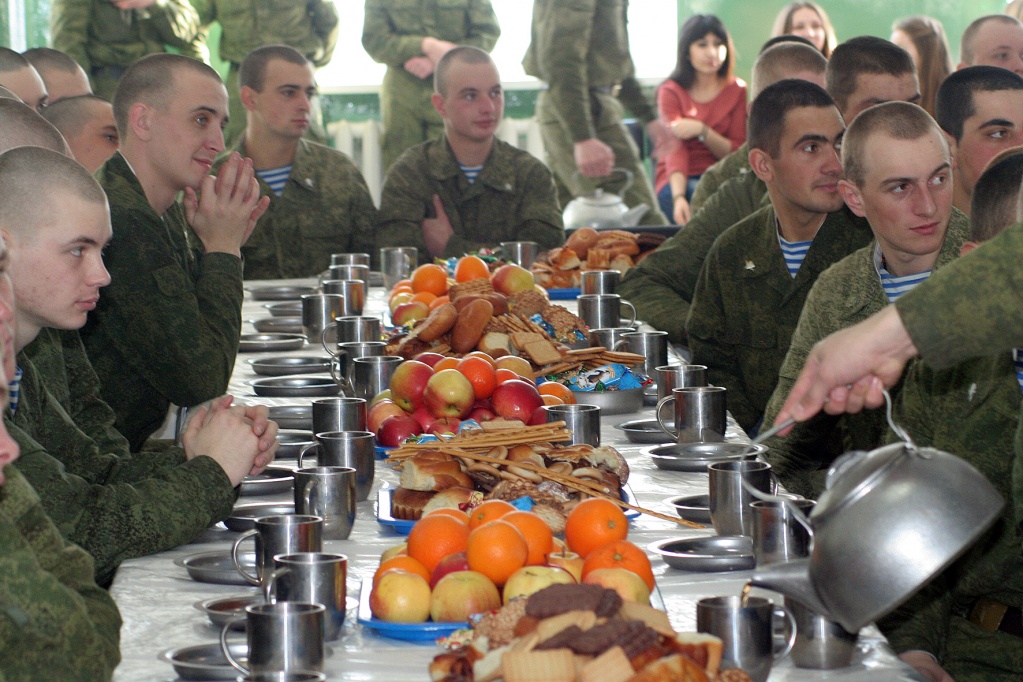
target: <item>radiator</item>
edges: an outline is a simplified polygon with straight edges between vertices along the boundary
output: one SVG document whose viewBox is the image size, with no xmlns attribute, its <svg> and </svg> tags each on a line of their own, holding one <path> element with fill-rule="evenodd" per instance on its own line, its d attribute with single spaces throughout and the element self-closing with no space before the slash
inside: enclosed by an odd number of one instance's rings
<svg viewBox="0 0 1023 682">
<path fill-rule="evenodd" d="M 374 202 L 379 206 L 384 174 L 381 151 L 382 124 L 378 121 L 355 122 L 342 120 L 331 123 L 327 127 L 334 148 L 347 154 L 360 169 L 367 183 Z M 544 147 L 539 126 L 533 118 L 525 119 L 516 119 L 504 118 L 496 133 L 498 138 L 516 147 L 526 150 L 539 159 L 544 160 Z"/>
</svg>

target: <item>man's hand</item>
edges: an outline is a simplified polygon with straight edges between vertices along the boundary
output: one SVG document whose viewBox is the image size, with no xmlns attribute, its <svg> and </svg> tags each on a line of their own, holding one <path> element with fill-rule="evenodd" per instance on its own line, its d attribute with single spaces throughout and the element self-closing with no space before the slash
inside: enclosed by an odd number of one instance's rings
<svg viewBox="0 0 1023 682">
<path fill-rule="evenodd" d="M 653 144 L 652 156 L 658 159 L 665 159 L 676 151 L 679 147 L 681 143 L 668 127 L 660 119 L 655 119 L 645 126 L 646 132 Z"/>
<path fill-rule="evenodd" d="M 427 249 L 432 258 L 441 257 L 453 232 L 450 221 L 444 210 L 442 201 L 438 195 L 433 194 L 433 205 L 436 217 L 423 219 L 421 226 Z"/>
<path fill-rule="evenodd" d="M 953 678 L 938 664 L 932 656 L 924 652 L 918 651 L 909 651 L 899 655 L 899 658 L 910 665 L 932 682 L 954 682 Z"/>
<path fill-rule="evenodd" d="M 192 187 L 185 187 L 184 206 L 187 220 L 203 244 L 206 253 L 225 252 L 240 256 L 240 248 L 246 242 L 257 222 L 269 205 L 270 197 L 260 197 L 258 183 L 255 178 L 251 160 L 242 158 L 234 152 L 222 167 L 218 176 L 208 176 L 203 180 L 201 192 L 198 196 Z"/>
<path fill-rule="evenodd" d="M 277 440 L 279 429 L 277 423 L 268 419 L 269 409 L 263 405 L 242 406 L 243 416 L 252 422 L 252 432 L 259 440 L 259 453 L 256 458 L 250 475 L 256 475 L 271 464 L 279 447 Z M 212 411 L 232 408 L 233 396 L 225 395 L 211 401 L 208 406 L 204 405 L 193 410 L 181 438 L 187 461 L 203 453 L 198 451 L 194 438 L 199 429 L 189 429 L 193 421 L 200 425 L 208 424 Z"/>
<path fill-rule="evenodd" d="M 456 46 L 456 44 L 448 41 L 441 40 L 428 36 L 423 38 L 421 45 L 422 52 L 432 63 L 435 66 L 445 54 Z"/>
<path fill-rule="evenodd" d="M 200 408 L 188 424 L 183 439 L 188 441 L 194 448 L 196 453 L 210 457 L 222 467 L 234 487 L 238 486 L 253 469 L 256 456 L 260 453 L 258 437 L 252 432 L 252 422 L 245 417 L 245 407 L 224 408 L 212 410 L 205 407 Z"/>
<path fill-rule="evenodd" d="M 425 79 L 429 77 L 433 74 L 435 65 L 428 57 L 422 56 L 417 56 L 411 58 L 404 63 L 403 68 L 413 75 L 421 79 Z"/>
<path fill-rule="evenodd" d="M 610 175 L 614 166 L 615 158 L 613 149 L 596 137 L 574 143 L 574 159 L 579 173 L 586 177 L 602 177 Z"/>
</svg>

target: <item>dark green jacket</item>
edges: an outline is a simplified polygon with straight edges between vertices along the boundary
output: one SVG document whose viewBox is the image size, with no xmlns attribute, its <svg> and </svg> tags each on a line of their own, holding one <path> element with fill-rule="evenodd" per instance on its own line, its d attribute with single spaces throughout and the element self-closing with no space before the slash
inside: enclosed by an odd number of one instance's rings
<svg viewBox="0 0 1023 682">
<path fill-rule="evenodd" d="M 241 326 L 242 262 L 238 257 L 224 253 L 204 254 L 199 240 L 188 225 L 180 204 L 173 205 L 164 216 L 157 215 L 148 202 L 137 179 L 119 152 L 96 173 L 109 201 L 114 236 L 103 257 L 113 281 L 102 292 L 97 308 L 91 313 L 81 335 L 102 387 L 102 397 L 117 413 L 117 428 L 127 437 L 133 451 L 140 449 L 148 437 L 164 422 L 170 405 L 193 406 L 225 393 L 237 353 Z"/>
<path fill-rule="evenodd" d="M 751 173 L 748 160 L 749 147 L 747 142 L 715 163 L 702 174 L 692 197 L 689 202 L 692 214 L 698 212 L 712 195 L 727 181 L 737 176 Z"/>
<path fill-rule="evenodd" d="M 285 44 L 299 51 L 318 67 L 326 65 L 331 59 L 339 34 L 339 16 L 336 4 L 330 0 L 194 0 L 193 4 L 198 12 L 202 24 L 207 25 L 216 19 L 222 26 L 219 53 L 223 61 L 239 64 L 252 49 L 269 44 Z M 232 116 L 239 115 L 244 116 L 244 112 L 232 112 Z"/>
<path fill-rule="evenodd" d="M 779 373 L 778 383 L 771 397 L 764 416 L 765 423 L 773 423 L 801 370 L 812 347 L 826 336 L 864 320 L 889 305 L 873 261 L 874 243 L 846 258 L 822 274 L 808 297 L 788 353 Z M 833 416 L 822 413 L 796 426 L 786 437 L 773 437 L 765 443 L 770 447 L 767 458 L 783 483 L 790 491 L 816 498 L 823 491 L 823 473 L 837 456 L 851 450 L 870 450 L 882 444 L 887 426 L 883 408 L 852 415 Z M 956 259 L 968 232 L 968 218 L 954 208 L 947 233 L 934 267 L 935 272 Z"/>
<path fill-rule="evenodd" d="M 636 306 L 638 317 L 657 329 L 668 331 L 671 342 L 686 343 L 685 322 L 701 270 L 708 253 L 715 240 L 728 228 L 770 203 L 765 184 L 751 172 L 725 183 L 693 218 L 673 236 L 626 273 L 617 292 Z"/>
<path fill-rule="evenodd" d="M 424 143 L 406 151 L 389 171 L 383 187 L 376 234 L 376 247 L 407 245 L 418 247 L 420 263 L 431 260 L 422 234 L 421 222 L 433 213 L 432 195 L 439 195 L 454 232 L 445 249 L 444 257 L 460 256 L 486 247 L 494 247 L 503 241 L 536 241 L 543 250 L 562 245 L 565 239 L 561 214 L 551 173 L 543 163 L 528 153 L 497 139 L 483 169 L 472 184 L 468 182 L 445 138 Z"/>
<path fill-rule="evenodd" d="M 38 680 L 108 680 L 120 660 L 119 645 L 120 614 L 109 594 L 94 583 L 92 559 L 81 548 L 65 541 L 47 516 L 35 492 L 14 466 L 4 468 L 5 481 L 0 488 L 0 678 L 8 682 Z"/>
<path fill-rule="evenodd" d="M 778 241 L 777 219 L 773 207 L 768 206 L 734 225 L 718 238 L 710 250 L 698 282 L 686 325 L 693 362 L 708 366 L 708 383 L 727 388 L 728 410 L 746 431 L 752 430 L 760 420 L 777 380 L 777 376 L 808 293 L 822 271 L 870 241 L 870 233 L 866 222 L 845 209 L 829 214 L 818 231 L 795 278 L 788 271 Z"/>
<path fill-rule="evenodd" d="M 29 347 L 41 363 L 38 367 L 24 350 L 17 359 L 24 373 L 16 415 L 6 414 L 5 420 L 23 453 L 16 465 L 39 493 L 44 508 L 67 539 L 82 546 L 94 557 L 97 581 L 107 584 L 121 560 L 153 553 L 191 541 L 206 528 L 230 514 L 236 493 L 221 466 L 208 457 L 197 457 L 187 462 L 181 448 L 165 447 L 131 455 L 127 441 L 111 432 L 110 411 L 98 404 L 71 417 L 66 408 L 76 404 L 58 396 L 69 396 L 96 380 L 94 375 L 84 383 L 76 378 L 91 373 L 83 348 L 67 339 L 64 343 L 54 330 L 45 330 Z M 68 371 L 60 372 L 60 358 Z"/>
<path fill-rule="evenodd" d="M 262 179 L 258 179 L 262 193 L 270 197 L 270 206 L 260 219 L 242 250 L 245 279 L 272 279 L 313 277 L 329 267 L 331 253 L 364 252 L 373 254 L 375 260 L 373 232 L 376 210 L 364 179 L 357 167 L 343 153 L 300 138 L 290 176 L 282 195 L 278 196 Z M 234 148 L 245 158 L 247 154 L 243 139 Z M 214 166 L 214 175 L 231 151 L 227 151 Z"/>
</svg>

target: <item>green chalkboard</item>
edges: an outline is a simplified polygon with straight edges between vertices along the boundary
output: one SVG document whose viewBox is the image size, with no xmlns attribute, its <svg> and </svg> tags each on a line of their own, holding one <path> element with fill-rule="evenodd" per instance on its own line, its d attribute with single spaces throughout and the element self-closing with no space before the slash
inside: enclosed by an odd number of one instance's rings
<svg viewBox="0 0 1023 682">
<path fill-rule="evenodd" d="M 915 14 L 929 15 L 942 22 L 949 40 L 954 60 L 958 59 L 958 44 L 961 33 L 970 22 L 979 16 L 1002 11 L 1006 3 L 1002 0 L 973 0 L 966 2 L 959 0 L 816 0 L 828 14 L 835 28 L 838 41 L 865 34 L 889 37 L 892 23 L 899 18 Z M 769 38 L 776 14 L 788 2 L 783 0 L 678 0 L 678 15 L 680 24 L 693 13 L 715 14 L 725 23 L 735 43 L 737 57 L 736 74 L 748 81 L 753 62 L 762 43 Z M 652 0 L 632 0 L 640 2 Z"/>
</svg>

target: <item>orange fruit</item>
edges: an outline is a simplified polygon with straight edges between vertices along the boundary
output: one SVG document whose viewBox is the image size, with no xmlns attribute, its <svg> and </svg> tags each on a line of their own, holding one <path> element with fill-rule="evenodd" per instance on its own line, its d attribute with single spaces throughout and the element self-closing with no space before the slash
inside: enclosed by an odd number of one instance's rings
<svg viewBox="0 0 1023 682">
<path fill-rule="evenodd" d="M 540 396 L 543 398 L 543 404 L 546 406 L 561 405 L 565 404 L 562 399 L 552 395 L 546 394 Z"/>
<path fill-rule="evenodd" d="M 435 297 L 428 305 L 429 310 L 431 311 L 437 308 L 446 303 L 450 302 L 449 296 L 445 295 Z"/>
<path fill-rule="evenodd" d="M 496 362 L 494 358 L 487 353 L 478 350 L 476 351 L 472 351 L 464 355 L 464 357 L 478 357 L 483 359 L 487 361 L 490 365 L 496 369 Z"/>
<path fill-rule="evenodd" d="M 458 260 L 455 267 L 454 276 L 456 282 L 460 283 L 469 281 L 474 279 L 489 278 L 490 272 L 486 263 L 480 258 L 476 256 L 464 256 Z"/>
<path fill-rule="evenodd" d="M 651 564 L 644 550 L 627 540 L 619 540 L 595 549 L 586 556 L 583 566 L 582 573 L 583 579 L 590 571 L 602 568 L 623 568 L 634 573 L 644 580 L 650 590 L 653 591 L 655 584 Z"/>
<path fill-rule="evenodd" d="M 570 550 L 585 558 L 592 551 L 610 543 L 625 539 L 628 532 L 628 521 L 621 509 L 611 501 L 601 498 L 589 498 L 579 503 L 569 514 L 566 520 L 565 537 Z"/>
<path fill-rule="evenodd" d="M 464 523 L 468 528 L 469 519 L 467 513 L 455 508 L 438 508 L 427 513 L 426 516 L 441 515 L 446 515 L 456 519 Z"/>
<path fill-rule="evenodd" d="M 382 562 L 376 571 L 373 578 L 373 584 L 375 585 L 383 574 L 390 570 L 401 570 L 415 573 L 420 575 L 429 582 L 431 574 L 422 563 L 411 557 L 402 555 L 394 557 Z"/>
<path fill-rule="evenodd" d="M 492 499 L 484 502 L 470 511 L 469 518 L 469 529 L 473 530 L 486 523 L 500 518 L 507 514 L 515 511 L 518 509 L 506 501 L 498 499 Z"/>
<path fill-rule="evenodd" d="M 477 356 L 463 358 L 458 362 L 456 369 L 469 379 L 477 399 L 490 398 L 497 386 L 496 371 L 489 361 Z"/>
<path fill-rule="evenodd" d="M 435 264 L 430 263 L 419 266 L 413 273 L 411 280 L 412 288 L 415 293 L 424 292 L 430 292 L 437 296 L 445 295 L 448 291 L 447 276 L 446 270 L 442 266 Z"/>
<path fill-rule="evenodd" d="M 459 358 L 447 357 L 437 362 L 434 366 L 434 372 L 436 373 L 444 369 L 455 369 L 459 362 Z"/>
<path fill-rule="evenodd" d="M 502 586 L 513 573 L 525 565 L 529 555 L 529 547 L 521 532 L 513 525 L 501 520 L 495 520 L 480 526 L 469 534 L 466 556 L 470 569 L 482 573 L 498 586 Z"/>
<path fill-rule="evenodd" d="M 408 538 L 408 555 L 417 560 L 432 574 L 433 570 L 442 559 L 452 554 L 466 550 L 469 531 L 468 526 L 457 519 L 447 515 L 427 515 L 414 524 Z"/>
<path fill-rule="evenodd" d="M 522 534 L 526 541 L 528 549 L 527 565 L 541 565 L 546 563 L 546 557 L 553 549 L 553 535 L 551 529 L 543 519 L 536 514 L 525 511 L 513 511 L 501 517 L 501 521 L 514 525 Z"/>
<path fill-rule="evenodd" d="M 576 399 L 574 393 L 565 385 L 555 381 L 547 381 L 537 386 L 538 392 L 543 396 L 547 395 L 559 398 L 565 404 L 576 404 Z"/>
<path fill-rule="evenodd" d="M 435 300 L 440 297 L 428 291 L 424 291 L 415 294 L 412 296 L 411 301 L 416 302 L 422 302 L 428 306 Z"/>
</svg>

